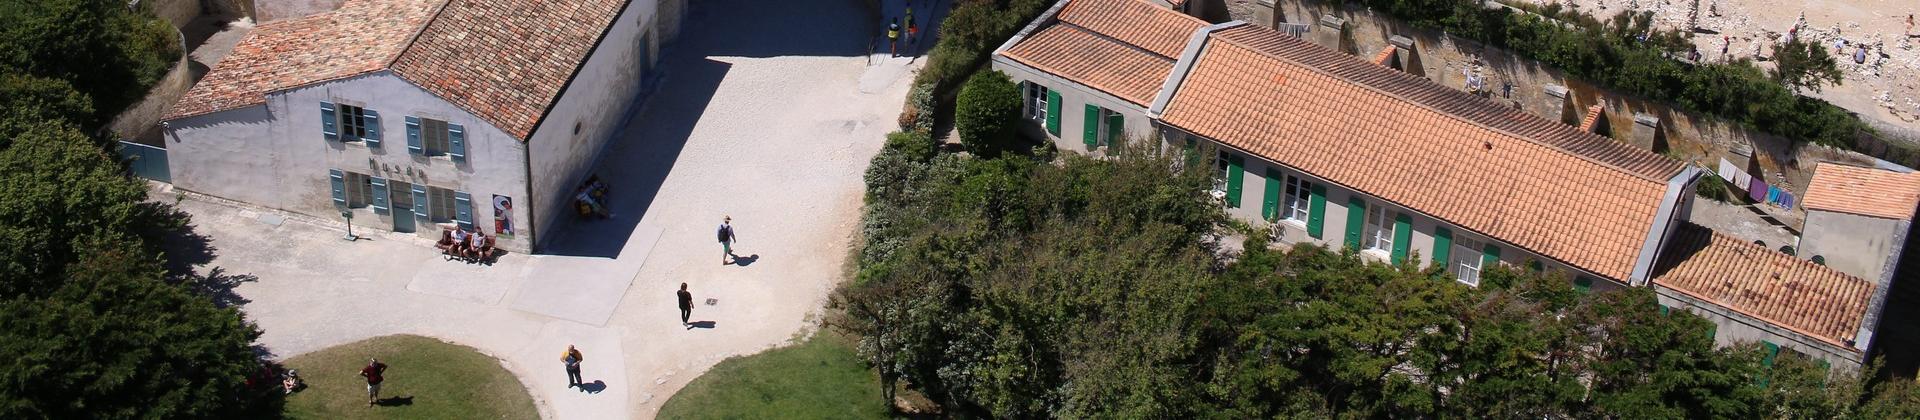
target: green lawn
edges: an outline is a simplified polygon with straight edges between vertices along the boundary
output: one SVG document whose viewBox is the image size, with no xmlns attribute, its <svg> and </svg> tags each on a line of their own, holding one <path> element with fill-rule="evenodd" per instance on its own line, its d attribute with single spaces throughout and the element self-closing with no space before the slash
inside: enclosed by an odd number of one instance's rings
<svg viewBox="0 0 1920 420">
<path fill-rule="evenodd" d="M 839 337 L 823 332 L 806 342 L 753 355 L 725 360 L 703 375 L 695 379 L 665 403 L 658 415 L 663 419 L 745 419 L 768 418 L 804 419 L 885 419 L 890 414 L 875 373 L 862 364 L 851 345 Z"/>
<path fill-rule="evenodd" d="M 408 418 L 413 419 L 533 419 L 538 417 L 534 404 L 522 384 L 495 359 L 471 348 L 414 335 L 392 335 L 341 345 L 287 359 L 284 364 L 289 368 L 298 370 L 309 387 L 288 397 L 286 407 L 287 418 L 308 419 Z M 365 380 L 358 375 L 370 357 L 377 358 L 388 367 L 381 395 L 383 406 L 367 407 Z"/>
</svg>

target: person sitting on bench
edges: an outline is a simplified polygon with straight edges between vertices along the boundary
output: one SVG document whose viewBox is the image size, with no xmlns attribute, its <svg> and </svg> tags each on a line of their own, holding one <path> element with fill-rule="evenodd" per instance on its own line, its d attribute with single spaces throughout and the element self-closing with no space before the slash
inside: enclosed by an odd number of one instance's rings
<svg viewBox="0 0 1920 420">
<path fill-rule="evenodd" d="M 458 257 L 463 257 L 465 253 L 465 248 L 468 244 L 470 235 L 459 227 L 455 227 L 452 231 L 452 238 L 453 242 L 448 250 L 448 255 Z"/>
<path fill-rule="evenodd" d="M 482 233 L 476 232 L 474 236 L 474 241 L 472 249 L 473 254 L 472 258 L 478 261 L 484 262 L 489 258 L 493 248 L 493 238 L 485 235 Z"/>
<path fill-rule="evenodd" d="M 436 247 L 446 253 L 451 253 L 453 248 L 456 244 L 450 231 L 443 230 L 441 237 L 436 244 Z"/>
</svg>

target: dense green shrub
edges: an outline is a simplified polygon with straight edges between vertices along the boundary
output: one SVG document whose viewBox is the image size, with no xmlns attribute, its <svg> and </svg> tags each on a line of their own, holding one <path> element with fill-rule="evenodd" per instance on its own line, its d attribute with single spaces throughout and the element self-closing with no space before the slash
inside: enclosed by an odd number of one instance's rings
<svg viewBox="0 0 1920 420">
<path fill-rule="evenodd" d="M 884 146 L 887 149 L 897 151 L 907 158 L 918 161 L 930 160 L 937 151 L 938 144 L 932 138 L 926 134 L 916 131 L 910 132 L 892 132 L 887 135 L 887 140 Z"/>
<path fill-rule="evenodd" d="M 988 158 L 995 157 L 1004 152 L 1013 150 L 1020 145 L 1016 130 L 1022 106 L 1019 87 L 1000 71 L 987 70 L 977 73 L 969 79 L 960 91 L 956 107 L 955 123 L 962 144 L 971 152 Z"/>
<path fill-rule="evenodd" d="M 1695 183 L 1695 191 L 1697 195 L 1716 201 L 1725 202 L 1729 201 L 1732 197 L 1731 192 L 1728 188 L 1727 184 L 1718 175 L 1708 174 L 1703 176 Z"/>
<path fill-rule="evenodd" d="M 920 111 L 910 122 L 905 115 L 902 119 L 903 129 L 911 123 L 931 129 L 933 116 L 939 104 L 951 99 L 952 95 L 973 72 L 987 63 L 993 50 L 1010 38 L 1054 3 L 1044 0 L 969 0 L 956 3 L 941 23 L 939 41 L 929 52 L 927 65 L 919 71 L 914 81 L 914 93 L 909 96 L 909 108 Z M 919 91 L 926 91 L 926 102 L 920 102 Z"/>
<path fill-rule="evenodd" d="M 142 8 L 130 10 L 124 0 L 41 0 L 29 1 L 7 0 L 0 5 L 0 45 L 0 73 L 21 74 L 66 81 L 90 98 L 96 112 L 92 119 L 74 122 L 88 128 L 94 127 L 141 99 L 183 53 L 175 29 Z"/>
</svg>

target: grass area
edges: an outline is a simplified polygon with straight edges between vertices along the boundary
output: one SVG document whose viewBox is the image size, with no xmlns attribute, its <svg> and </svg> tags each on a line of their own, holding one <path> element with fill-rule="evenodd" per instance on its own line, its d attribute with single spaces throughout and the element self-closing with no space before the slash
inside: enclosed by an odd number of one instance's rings
<svg viewBox="0 0 1920 420">
<path fill-rule="evenodd" d="M 285 412 L 288 418 L 305 419 L 408 418 L 413 419 L 532 419 L 538 417 L 532 399 L 521 383 L 494 358 L 480 353 L 472 348 L 414 335 L 392 335 L 340 345 L 288 359 L 284 364 L 289 368 L 298 370 L 308 387 L 288 397 Z M 376 407 L 367 407 L 365 380 L 357 374 L 371 356 L 388 365 L 381 394 L 382 404 Z"/>
<path fill-rule="evenodd" d="M 799 419 L 883 419 L 889 417 L 889 410 L 882 394 L 876 373 L 864 365 L 849 342 L 830 333 L 819 333 L 806 342 L 749 356 L 729 358 L 694 380 L 668 400 L 658 414 L 661 419 L 789 418 Z"/>
</svg>

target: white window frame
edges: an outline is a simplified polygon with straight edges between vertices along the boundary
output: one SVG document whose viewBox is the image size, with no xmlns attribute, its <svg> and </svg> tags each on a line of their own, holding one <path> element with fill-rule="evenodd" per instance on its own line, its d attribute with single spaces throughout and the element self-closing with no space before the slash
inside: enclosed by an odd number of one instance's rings
<svg viewBox="0 0 1920 420">
<path fill-rule="evenodd" d="M 1029 118 L 1044 123 L 1047 118 L 1048 105 L 1047 101 L 1049 89 L 1045 86 L 1030 82 L 1025 82 L 1029 88 L 1025 90 L 1028 95 L 1028 99 L 1026 103 L 1028 109 L 1026 113 Z"/>
<path fill-rule="evenodd" d="M 1368 208 L 1363 239 L 1367 250 L 1389 251 L 1393 245 L 1393 230 L 1389 216 L 1391 212 L 1383 205 L 1375 205 Z"/>
<path fill-rule="evenodd" d="M 1457 281 L 1468 285 L 1478 287 L 1484 266 L 1483 242 L 1470 238 L 1455 237 L 1452 254 L 1451 271 L 1455 274 Z"/>
<path fill-rule="evenodd" d="M 1285 184 L 1283 188 L 1283 199 L 1280 210 L 1284 212 L 1281 219 L 1302 222 L 1306 222 L 1310 215 L 1310 193 L 1312 184 L 1302 177 L 1286 175 Z"/>
<path fill-rule="evenodd" d="M 364 107 L 336 103 L 336 116 L 341 141 L 352 142 L 364 141 L 368 131 L 368 126 Z"/>
<path fill-rule="evenodd" d="M 1213 190 L 1222 192 L 1226 191 L 1231 168 L 1230 156 L 1226 151 L 1220 150 L 1217 155 L 1213 167 Z"/>
</svg>

